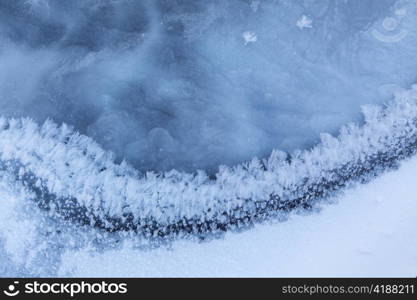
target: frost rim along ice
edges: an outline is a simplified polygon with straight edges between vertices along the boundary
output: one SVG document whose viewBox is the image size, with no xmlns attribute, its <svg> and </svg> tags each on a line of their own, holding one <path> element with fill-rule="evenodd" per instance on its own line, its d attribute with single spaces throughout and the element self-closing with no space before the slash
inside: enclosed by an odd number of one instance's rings
<svg viewBox="0 0 417 300">
<path fill-rule="evenodd" d="M 397 92 L 394 99 L 384 107 L 375 105 L 363 107 L 365 122 L 362 127 L 352 123 L 341 128 L 338 138 L 323 133 L 320 143 L 310 150 L 301 151 L 291 156 L 279 151 L 273 151 L 268 159 L 261 160 L 257 159 L 231 167 L 222 167 L 212 180 L 203 171 L 193 174 L 174 171 L 166 172 L 148 172 L 142 175 L 125 163 L 114 164 L 111 153 L 104 150 L 90 138 L 75 132 L 65 124 L 59 127 L 49 120 L 41 126 L 29 119 L 0 119 L 0 156 L 2 169 L 15 176 L 29 189 L 34 191 L 40 208 L 54 211 L 56 215 L 83 225 L 95 226 L 109 231 L 130 230 L 148 237 L 160 237 L 221 232 L 279 216 L 283 212 L 299 207 L 310 207 L 315 200 L 331 195 L 336 191 L 352 183 L 368 181 L 385 170 L 396 167 L 399 161 L 416 153 L 417 137 L 417 85 L 408 90 Z"/>
<path fill-rule="evenodd" d="M 32 116 L 24 107 L 21 113 L 4 113 L 0 123 L 0 167 L 35 193 L 39 207 L 55 217 L 60 217 L 84 225 L 97 227 L 110 231 L 132 231 L 148 236 L 173 236 L 192 234 L 202 235 L 208 232 L 221 232 L 279 216 L 284 212 L 300 207 L 308 208 L 317 200 L 331 195 L 336 191 L 352 183 L 369 180 L 385 170 L 395 167 L 400 160 L 416 153 L 417 90 L 415 86 L 407 91 L 397 91 L 394 99 L 384 107 L 368 105 L 363 108 L 365 123 L 360 126 L 352 123 L 343 127 L 336 138 L 324 133 L 320 143 L 310 150 L 299 151 L 290 155 L 274 150 L 268 159 L 257 159 L 231 167 L 221 166 L 217 174 L 210 177 L 205 172 L 188 173 L 176 171 L 143 173 L 126 163 L 117 164 L 113 155 L 106 147 L 101 148 L 96 142 L 100 142 L 94 134 L 82 135 L 83 131 L 66 125 L 59 126 L 51 120 L 39 126 L 44 121 L 12 117 Z M 389 47 L 399 39 L 381 39 L 376 29 L 368 34 L 370 41 Z M 395 23 L 385 22 L 380 30 L 395 34 Z M 412 37 L 414 23 L 397 29 Z M 390 52 L 387 47 L 379 58 L 385 67 L 385 59 Z M 415 52 L 412 41 L 403 50 L 408 54 Z M 20 98 L 9 98 L 11 92 L 3 97 L 5 104 Z M 40 99 L 46 99 L 40 107 L 48 106 L 49 98 L 41 93 Z M 59 124 L 67 121 L 47 114 Z M 250 43 L 257 41 L 255 36 L 248 31 Z M 393 75 L 397 69 L 392 66 L 385 71 Z M 414 74 L 414 66 L 400 66 L 409 70 Z M 34 6 L 39 12 L 43 13 L 44 6 Z M 31 1 L 19 2 L 24 7 Z M 352 97 L 348 99 L 349 105 L 356 99 Z M 33 1 L 41 5 L 48 1 Z M 23 32 L 11 30 L 18 36 Z M 365 96 L 367 104 L 373 100 Z M 96 38 L 93 33 L 91 38 L 94 43 Z M 20 67 L 26 65 L 17 60 Z M 44 34 L 43 26 L 38 33 Z M 400 10 L 397 18 L 403 15 Z M 358 94 L 364 92 L 358 88 Z M 40 58 L 35 55 L 34 61 Z"/>
</svg>

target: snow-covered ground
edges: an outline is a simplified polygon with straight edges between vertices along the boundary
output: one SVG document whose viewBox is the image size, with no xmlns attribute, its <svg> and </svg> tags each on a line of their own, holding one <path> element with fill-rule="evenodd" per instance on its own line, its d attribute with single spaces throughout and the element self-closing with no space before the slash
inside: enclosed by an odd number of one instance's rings
<svg viewBox="0 0 417 300">
<path fill-rule="evenodd" d="M 59 273 L 81 276 L 294 276 L 401 276 L 417 277 L 417 157 L 404 163 L 399 170 L 385 174 L 371 183 L 348 190 L 332 204 L 323 204 L 320 211 L 308 215 L 302 214 L 292 214 L 287 221 L 274 224 L 258 225 L 248 232 L 227 234 L 225 238 L 205 243 L 177 242 L 172 247 L 143 252 L 132 249 L 128 243 L 120 250 L 98 253 L 87 249 L 67 252 L 63 257 Z"/>
<path fill-rule="evenodd" d="M 308 276 L 417 276 L 417 178 L 417 157 L 404 162 L 399 170 L 387 173 L 367 185 L 360 185 L 345 191 L 343 195 L 321 204 L 320 209 L 311 213 L 292 213 L 287 220 L 268 224 L 259 224 L 249 230 L 238 233 L 228 233 L 222 238 L 205 242 L 181 240 L 155 249 L 141 249 L 138 239 L 128 237 L 121 239 L 113 249 L 103 249 L 94 243 L 99 233 L 86 233 L 83 229 L 71 228 L 58 233 L 52 231 L 53 226 L 44 221 L 36 210 L 31 209 L 28 199 L 32 196 L 19 188 L 13 180 L 2 179 L 0 193 L 2 208 L 0 215 L 0 275 L 96 276 Z"/>
</svg>

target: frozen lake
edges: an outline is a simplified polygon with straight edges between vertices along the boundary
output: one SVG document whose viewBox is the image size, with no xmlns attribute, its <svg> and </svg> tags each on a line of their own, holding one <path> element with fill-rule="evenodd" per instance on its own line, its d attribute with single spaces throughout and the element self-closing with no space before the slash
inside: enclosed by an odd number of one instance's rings
<svg viewBox="0 0 417 300">
<path fill-rule="evenodd" d="M 417 42 L 415 1 L 376 0 L 352 1 L 315 0 L 311 1 L 258 0 L 160 1 L 112 1 L 80 0 L 72 1 L 0 1 L 0 97 L 0 114 L 8 116 L 28 116 L 42 122 L 47 118 L 72 125 L 79 131 L 92 137 L 106 149 L 113 151 L 119 160 L 126 159 L 140 170 L 187 170 L 205 169 L 214 172 L 220 164 L 233 165 L 257 157 L 266 157 L 275 149 L 290 151 L 314 146 L 322 132 L 336 133 L 339 127 L 351 121 L 361 121 L 360 105 L 372 103 L 383 103 L 391 98 L 394 90 L 407 87 L 416 81 L 416 63 Z"/>
<path fill-rule="evenodd" d="M 417 126 L 417 0 L 208 0 L 204 1 L 186 0 L 82 0 L 66 1 L 32 0 L 0 1 L 0 276 L 373 276 L 417 276 L 416 234 L 417 200 L 415 190 Z"/>
</svg>

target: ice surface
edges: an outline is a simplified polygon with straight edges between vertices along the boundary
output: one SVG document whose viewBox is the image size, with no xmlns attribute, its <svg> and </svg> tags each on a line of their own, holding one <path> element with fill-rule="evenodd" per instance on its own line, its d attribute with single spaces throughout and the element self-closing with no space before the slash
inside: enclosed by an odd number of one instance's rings
<svg viewBox="0 0 417 300">
<path fill-rule="evenodd" d="M 41 127 L 29 119 L 0 119 L 0 167 L 16 178 L 37 195 L 35 199 L 44 210 L 52 212 L 56 217 L 63 217 L 72 222 L 110 230 L 129 230 L 148 237 L 161 236 L 205 235 L 242 227 L 254 222 L 277 217 L 281 211 L 296 207 L 309 206 L 312 202 L 324 197 L 332 196 L 334 192 L 358 181 L 366 182 L 388 169 L 395 167 L 399 161 L 416 153 L 417 133 L 417 84 L 410 89 L 396 92 L 395 98 L 384 106 L 363 106 L 365 123 L 361 126 L 352 123 L 342 127 L 337 138 L 327 134 L 321 134 L 321 143 L 310 150 L 300 151 L 289 158 L 284 152 L 274 151 L 268 159 L 260 160 L 255 158 L 248 163 L 243 163 L 231 168 L 222 166 L 213 181 L 203 171 L 193 174 L 174 171 L 162 173 L 148 172 L 142 175 L 125 163 L 115 164 L 111 155 L 98 146 L 91 138 L 78 134 L 66 126 L 57 127 L 53 122 L 47 122 Z"/>
<path fill-rule="evenodd" d="M 340 126 L 352 120 L 360 121 L 360 104 L 383 103 L 392 96 L 392 89 L 407 86 L 415 81 L 417 42 L 415 1 L 374 0 L 254 1 L 245 0 L 171 1 L 92 0 L 56 1 L 0 0 L 0 114 L 4 116 L 29 116 L 41 122 L 48 118 L 75 126 L 77 130 L 92 137 L 105 148 L 115 152 L 118 160 L 125 158 L 141 170 L 165 170 L 173 168 L 190 171 L 200 168 L 215 170 L 219 164 L 235 164 L 255 157 L 266 157 L 274 149 L 289 151 L 310 146 L 318 141 L 320 132 L 336 132 Z"/>
<path fill-rule="evenodd" d="M 214 1 L 92 1 L 0 1 L 0 275 L 17 276 L 231 276 L 306 275 L 329 276 L 369 275 L 413 276 L 417 266 L 415 230 L 416 203 L 412 188 L 417 164 L 415 157 L 399 170 L 386 175 L 367 185 L 351 189 L 357 182 L 368 182 L 417 152 L 417 95 L 415 55 L 417 51 L 417 1 L 324 1 Z M 224 162 L 234 167 L 220 166 L 214 177 L 202 172 L 181 172 L 198 168 L 215 169 Z M 288 214 L 285 209 L 312 207 L 312 216 L 301 210 Z M 134 164 L 116 163 L 111 149 L 119 161 L 124 157 Z M 140 172 L 146 170 L 166 170 L 174 167 L 180 171 Z M 296 150 L 289 155 L 278 150 Z M 335 195 L 345 187 L 345 195 Z M 323 211 L 315 211 L 321 202 Z M 202 237 L 209 243 L 197 243 Z M 237 229 L 245 232 L 223 232 Z"/>
</svg>

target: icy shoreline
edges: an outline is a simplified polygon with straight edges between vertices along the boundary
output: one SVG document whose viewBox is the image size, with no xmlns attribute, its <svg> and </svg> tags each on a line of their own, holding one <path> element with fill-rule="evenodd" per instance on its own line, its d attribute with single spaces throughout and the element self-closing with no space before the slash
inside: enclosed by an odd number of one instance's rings
<svg viewBox="0 0 417 300">
<path fill-rule="evenodd" d="M 352 189 L 345 189 L 339 197 L 334 197 L 316 207 L 315 211 L 307 213 L 301 211 L 289 214 L 284 222 L 270 222 L 259 224 L 250 230 L 237 233 L 228 232 L 221 238 L 201 243 L 190 240 L 179 240 L 150 249 L 146 247 L 146 240 L 133 235 L 105 234 L 99 230 L 74 226 L 68 222 L 54 222 L 37 208 L 33 200 L 35 195 L 25 189 L 19 181 L 4 172 L 0 173 L 0 276 L 25 277 L 29 276 L 52 277 L 60 276 L 69 277 L 152 277 L 167 276 L 191 277 L 258 276 L 262 277 L 277 276 L 318 276 L 322 277 L 337 276 L 368 276 L 413 277 L 417 268 L 417 258 L 416 254 L 417 240 L 415 235 L 417 206 L 415 191 L 415 176 L 417 169 L 417 158 L 403 160 L 398 170 L 388 172 L 365 185 L 359 185 Z"/>
<path fill-rule="evenodd" d="M 64 276 L 181 277 L 278 277 L 415 277 L 417 268 L 417 237 L 415 233 L 417 222 L 417 212 L 416 181 L 417 161 L 415 157 L 401 163 L 400 169 L 382 175 L 368 184 L 345 190 L 340 197 L 332 198 L 332 204 L 326 203 L 320 206 L 320 210 L 312 213 L 291 213 L 285 222 L 258 225 L 248 231 L 237 233 L 227 233 L 223 238 L 204 243 L 197 243 L 190 241 L 178 241 L 168 247 L 161 247 L 152 251 L 140 251 L 131 240 L 127 239 L 119 248 L 101 252 L 91 247 L 66 251 L 59 265 L 58 275 Z"/>
<path fill-rule="evenodd" d="M 300 207 L 308 207 L 314 200 L 332 195 L 334 191 L 342 188 L 353 182 L 369 180 L 388 168 L 395 167 L 400 160 L 415 153 L 417 140 L 417 91 L 414 86 L 412 90 L 397 92 L 394 100 L 384 108 L 376 106 L 367 106 L 363 108 L 365 124 L 360 127 L 352 123 L 342 128 L 337 138 L 323 133 L 321 143 L 312 149 L 296 153 L 290 158 L 283 153 L 275 151 L 265 160 L 254 159 L 250 162 L 232 167 L 220 167 L 215 180 L 210 180 L 204 172 L 192 174 L 173 171 L 162 173 L 149 172 L 141 175 L 125 163 L 114 165 L 111 153 L 102 150 L 91 138 L 78 134 L 65 125 L 58 127 L 50 121 L 41 126 L 28 119 L 1 119 L 0 144 L 0 156 L 2 169 L 17 176 L 28 188 L 36 193 L 39 206 L 69 220 L 113 231 L 122 230 L 132 230 L 148 237 L 216 232 L 244 226 L 279 215 L 280 211 Z"/>
</svg>

